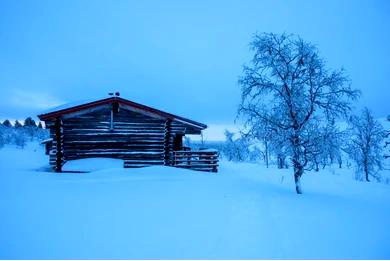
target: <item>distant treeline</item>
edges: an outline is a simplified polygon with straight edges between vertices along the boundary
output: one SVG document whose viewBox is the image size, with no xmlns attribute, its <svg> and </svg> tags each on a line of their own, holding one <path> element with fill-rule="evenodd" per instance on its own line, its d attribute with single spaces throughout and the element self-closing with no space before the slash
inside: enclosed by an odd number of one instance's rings
<svg viewBox="0 0 390 261">
<path fill-rule="evenodd" d="M 390 131 L 385 129 L 378 121 L 373 118 L 369 110 L 365 109 L 361 115 L 351 117 L 348 122 L 348 127 L 343 131 L 334 124 L 330 126 L 323 138 L 314 143 L 314 153 L 311 153 L 310 164 L 306 167 L 316 171 L 337 163 L 338 168 L 356 166 L 356 178 L 360 180 L 369 178 L 361 174 L 365 172 L 378 181 L 390 182 L 389 178 L 382 177 L 378 171 L 388 168 L 390 159 Z M 184 137 L 184 146 L 196 150 L 211 148 L 218 149 L 221 159 L 238 162 L 264 162 L 265 166 L 275 165 L 279 168 L 289 168 L 293 166 L 288 147 L 284 145 L 284 140 L 277 139 L 276 135 L 271 135 L 260 125 L 256 135 L 247 135 L 243 133 L 235 133 L 225 130 L 225 141 L 192 141 L 189 137 Z M 49 138 L 49 131 L 42 126 L 41 122 L 36 122 L 29 116 L 23 123 L 17 121 L 13 124 L 8 119 L 0 123 L 0 148 L 7 144 L 15 145 L 23 149 L 28 141 L 42 141 Z M 386 121 L 390 122 L 390 115 Z"/>
<path fill-rule="evenodd" d="M 341 130 L 335 125 L 326 133 L 332 134 L 316 143 L 316 152 L 311 159 L 311 163 L 307 169 L 310 170 L 318 171 L 334 164 L 339 168 L 350 167 L 354 166 L 356 170 L 356 179 L 361 180 L 365 179 L 364 172 L 368 170 L 370 177 L 375 180 L 390 183 L 390 177 L 386 177 L 382 176 L 380 170 L 388 169 L 390 165 L 390 130 L 384 128 L 380 122 L 374 119 L 368 110 L 364 110 L 361 115 L 351 117 L 349 121 L 347 129 Z M 272 135 L 260 135 L 257 137 L 249 136 L 242 133 L 235 133 L 225 130 L 225 141 L 195 141 L 185 138 L 184 145 L 193 149 L 213 148 L 218 150 L 220 158 L 228 161 L 243 162 L 263 162 L 266 166 L 275 165 L 279 168 L 292 168 L 291 157 L 289 157 L 288 149 Z M 390 115 L 386 120 L 390 123 Z"/>
<path fill-rule="evenodd" d="M 41 141 L 49 137 L 49 132 L 43 126 L 41 122 L 37 124 L 31 117 L 27 117 L 22 124 L 17 119 L 13 125 L 8 119 L 7 119 L 0 123 L 0 148 L 7 144 L 15 145 L 19 147 L 24 148 L 27 142 L 36 140 Z"/>
<path fill-rule="evenodd" d="M 234 133 L 225 130 L 226 141 L 193 141 L 189 139 L 185 139 L 184 145 L 194 150 L 200 150 L 208 148 L 212 148 L 218 150 L 220 159 L 223 159 L 228 161 L 243 162 L 258 162 L 264 160 L 264 155 L 263 150 L 260 149 L 259 145 L 252 141 L 246 138 L 238 138 L 233 140 Z"/>
</svg>

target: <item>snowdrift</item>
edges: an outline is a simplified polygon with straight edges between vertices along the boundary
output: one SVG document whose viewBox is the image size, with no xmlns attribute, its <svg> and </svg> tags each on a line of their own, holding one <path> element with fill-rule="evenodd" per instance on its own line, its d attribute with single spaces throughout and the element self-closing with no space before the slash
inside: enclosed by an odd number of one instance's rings
<svg viewBox="0 0 390 261">
<path fill-rule="evenodd" d="M 218 174 L 200 172 L 160 166 L 136 169 L 123 169 L 116 160 L 97 162 L 94 158 L 87 162 L 75 162 L 66 167 L 70 169 L 88 168 L 90 173 L 59 173 L 43 172 L 47 159 L 40 147 L 34 145 L 22 150 L 8 147 L 0 150 L 0 258 L 5 259 L 282 259 L 365 259 L 390 258 L 389 244 L 390 240 L 390 186 L 382 184 L 357 182 L 352 179 L 353 171 L 346 169 L 327 169 L 317 173 L 307 173 L 303 178 L 304 195 L 295 195 L 291 170 L 268 169 L 258 164 L 242 164 L 223 162 Z"/>
</svg>

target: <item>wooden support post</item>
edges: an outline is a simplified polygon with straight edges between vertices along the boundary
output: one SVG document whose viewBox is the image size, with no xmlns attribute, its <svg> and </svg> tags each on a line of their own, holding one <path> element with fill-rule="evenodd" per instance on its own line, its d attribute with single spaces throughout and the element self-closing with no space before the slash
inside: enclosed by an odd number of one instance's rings
<svg viewBox="0 0 390 261">
<path fill-rule="evenodd" d="M 112 131 L 114 128 L 114 116 L 113 107 L 110 112 L 110 126 L 109 130 Z"/>
<path fill-rule="evenodd" d="M 111 107 L 110 116 L 110 131 L 113 131 L 115 126 L 113 125 L 115 124 L 114 121 L 114 115 L 116 116 L 118 114 L 119 110 L 119 104 L 117 102 L 113 102 L 115 103 L 112 103 Z"/>
<path fill-rule="evenodd" d="M 171 165 L 170 155 L 171 153 L 170 143 L 171 135 L 171 127 L 172 121 L 171 119 L 167 119 L 165 123 L 164 136 L 164 165 L 168 166 Z"/>
<path fill-rule="evenodd" d="M 56 166 L 55 168 L 56 172 L 62 172 L 62 166 L 64 162 L 63 140 L 63 130 L 62 121 L 60 118 L 56 118 L 55 126 L 55 130 L 56 148 Z"/>
</svg>

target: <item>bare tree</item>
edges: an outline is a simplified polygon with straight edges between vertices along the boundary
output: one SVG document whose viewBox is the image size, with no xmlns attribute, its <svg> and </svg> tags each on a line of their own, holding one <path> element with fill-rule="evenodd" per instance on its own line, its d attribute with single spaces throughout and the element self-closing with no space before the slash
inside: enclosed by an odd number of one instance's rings
<svg viewBox="0 0 390 261">
<path fill-rule="evenodd" d="M 352 160 L 355 161 L 357 169 L 356 178 L 361 179 L 363 178 L 360 173 L 364 174 L 364 179 L 369 183 L 369 176 L 373 177 L 378 180 L 380 180 L 380 176 L 378 175 L 377 170 L 382 168 L 383 154 L 383 142 L 386 134 L 382 125 L 376 120 L 374 118 L 371 112 L 366 108 L 364 108 L 360 116 L 352 116 L 350 120 L 350 141 L 347 147 L 347 152 Z"/>
<path fill-rule="evenodd" d="M 244 161 L 249 160 L 250 156 L 250 152 L 249 149 L 250 145 L 251 145 L 246 137 L 240 137 L 236 139 L 234 139 L 234 133 L 227 130 L 226 129 L 224 133 L 225 135 L 225 139 L 226 139 L 224 144 L 223 151 L 222 149 L 224 155 L 227 159 L 229 161 L 235 161 L 240 162 Z"/>
<path fill-rule="evenodd" d="M 259 153 L 261 153 L 267 168 L 269 167 L 270 151 L 270 144 L 272 136 L 272 130 L 267 127 L 266 125 L 258 124 L 252 124 L 251 126 L 247 126 L 246 130 L 241 130 L 241 136 L 250 139 L 257 141 L 261 143 L 264 150 Z M 225 131 L 225 136 L 227 137 L 226 133 Z"/>
<path fill-rule="evenodd" d="M 320 165 L 324 168 L 329 165 L 333 164 L 337 159 L 340 169 L 342 162 L 342 151 L 344 143 L 344 132 L 339 130 L 337 126 L 334 121 L 329 121 L 326 125 L 318 128 L 319 133 L 318 138 L 319 138 L 318 145 L 316 151 L 314 151 L 313 156 L 314 169 L 319 172 L 319 167 Z"/>
<path fill-rule="evenodd" d="M 254 55 L 249 66 L 244 66 L 243 75 L 239 81 L 242 91 L 242 99 L 239 108 L 239 116 L 243 118 L 246 126 L 252 126 L 262 124 L 269 126 L 273 131 L 274 135 L 278 135 L 278 140 L 285 140 L 286 151 L 292 162 L 294 173 L 296 192 L 302 194 L 300 182 L 303 173 L 312 157 L 313 152 L 317 150 L 319 140 L 317 131 L 320 126 L 336 117 L 346 115 L 350 110 L 350 101 L 359 96 L 359 91 L 353 90 L 350 86 L 349 81 L 343 70 L 331 71 L 326 68 L 324 60 L 319 57 L 319 52 L 315 46 L 294 35 L 266 33 L 255 36 L 250 45 Z"/>
</svg>

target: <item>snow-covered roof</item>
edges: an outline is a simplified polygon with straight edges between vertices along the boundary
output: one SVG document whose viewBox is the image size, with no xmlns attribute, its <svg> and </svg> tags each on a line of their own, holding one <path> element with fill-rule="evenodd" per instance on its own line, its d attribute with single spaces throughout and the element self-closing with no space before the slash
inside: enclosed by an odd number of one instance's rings
<svg viewBox="0 0 390 261">
<path fill-rule="evenodd" d="M 207 125 L 178 115 L 170 113 L 160 110 L 128 100 L 122 98 L 118 96 L 114 96 L 110 97 L 106 97 L 101 99 L 91 99 L 73 102 L 61 105 L 41 112 L 38 116 L 40 120 L 46 120 L 67 114 L 77 111 L 79 111 L 90 108 L 105 104 L 111 103 L 115 101 L 121 104 L 136 108 L 142 111 L 149 112 L 159 115 L 166 118 L 174 119 L 197 128 L 203 129 L 207 128 Z"/>
<path fill-rule="evenodd" d="M 67 109 L 74 107 L 80 106 L 85 104 L 92 103 L 98 100 L 101 100 L 109 98 L 107 97 L 99 99 L 89 99 L 76 101 L 67 103 L 57 106 L 49 108 L 40 112 L 38 115 L 43 115 L 48 114 L 59 111 Z"/>
</svg>

